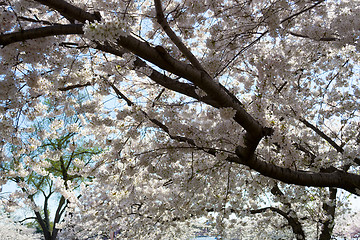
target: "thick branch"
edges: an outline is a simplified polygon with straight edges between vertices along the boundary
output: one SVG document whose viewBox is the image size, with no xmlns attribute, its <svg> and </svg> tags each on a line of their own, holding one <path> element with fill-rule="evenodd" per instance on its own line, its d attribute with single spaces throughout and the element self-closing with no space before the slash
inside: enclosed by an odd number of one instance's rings
<svg viewBox="0 0 360 240">
<path fill-rule="evenodd" d="M 98 14 L 94 13 L 94 14 L 89 13 L 84 10 L 69 3 L 63 0 L 36 0 L 36 2 L 38 2 L 51 8 L 57 11 L 71 22 L 75 22 L 73 21 L 76 20 L 83 23 L 87 20 L 91 22 L 95 21 L 96 20 L 100 22 L 101 18 Z"/>
<path fill-rule="evenodd" d="M 34 212 L 36 216 L 37 221 L 41 227 L 42 231 L 43 229 L 43 235 L 44 233 L 45 240 L 51 240 L 51 234 L 48 229 L 47 229 L 45 224 L 42 218 L 40 213 L 38 211 L 34 211 Z"/>
<path fill-rule="evenodd" d="M 329 198 L 330 202 L 331 203 L 329 203 L 325 201 L 323 204 L 323 209 L 326 213 L 328 218 L 323 224 L 321 233 L 319 239 L 320 240 L 330 240 L 332 235 L 332 233 L 334 226 L 334 220 L 336 208 L 336 201 L 337 189 L 335 188 L 330 188 L 329 190 L 330 194 Z"/>
<path fill-rule="evenodd" d="M 246 112 L 239 102 L 234 100 L 234 99 L 224 88 L 224 87 L 215 81 L 207 74 L 198 70 L 192 66 L 179 61 L 173 58 L 167 53 L 159 50 L 150 46 L 146 43 L 139 40 L 131 36 L 122 37 L 118 38 L 118 44 L 132 52 L 138 56 L 154 64 L 163 69 L 175 74 L 192 82 L 206 92 L 208 96 L 217 102 L 221 107 L 231 107 L 236 111 L 235 120 L 252 136 L 256 138 L 260 138 L 264 136 L 263 128 L 250 114 Z"/>
<path fill-rule="evenodd" d="M 0 44 L 1 46 L 5 46 L 9 44 L 21 41 L 46 37 L 51 36 L 61 35 L 78 34 L 83 34 L 83 29 L 82 31 L 83 24 L 71 24 L 67 25 L 58 25 L 48 26 L 26 30 L 21 31 L 12 33 L 5 34 L 1 34 L 0 37 Z"/>
<path fill-rule="evenodd" d="M 59 229 L 56 228 L 56 224 L 59 223 L 63 212 L 64 211 L 60 211 L 63 209 L 64 203 L 66 207 L 67 203 L 65 204 L 66 199 L 65 201 L 64 195 L 63 197 L 62 195 L 59 201 L 57 209 L 55 214 L 54 221 L 53 232 L 52 236 L 54 240 L 55 240 L 58 233 Z"/>
<path fill-rule="evenodd" d="M 282 182 L 286 183 L 312 187 L 332 187 L 341 188 L 350 192 L 356 195 L 360 196 L 360 176 L 335 169 L 330 172 L 316 172 L 298 171 L 287 168 L 280 167 L 270 163 L 260 160 L 254 155 L 248 155 L 245 148 L 245 152 L 241 146 L 236 149 L 237 158 L 232 157 L 227 160 L 238 163 L 247 166 L 265 176 L 282 181 Z"/>
<path fill-rule="evenodd" d="M 149 78 L 155 82 L 166 88 L 188 96 L 210 105 L 216 108 L 225 107 L 230 107 L 227 105 L 221 104 L 216 97 L 213 97 L 208 95 L 200 97 L 196 92 L 196 87 L 187 83 L 183 83 L 168 77 L 152 68 L 152 72 Z M 250 122 L 253 121 L 254 128 L 260 127 L 256 121 L 248 114 L 243 109 L 241 104 L 226 88 L 219 84 L 215 87 L 225 90 L 224 91 L 226 95 L 227 93 L 228 101 L 233 101 L 233 105 L 237 105 L 245 113 L 245 117 L 250 116 L 251 119 L 248 119 Z M 121 57 L 124 54 L 129 51 L 122 48 L 120 49 L 116 49 L 108 45 L 97 44 L 96 48 L 98 49 Z M 145 43 L 139 42 L 141 45 L 141 49 L 146 52 L 149 51 L 149 54 L 158 54 L 158 52 L 154 53 L 149 45 Z M 144 61 L 137 57 L 134 63 L 135 67 L 149 67 Z M 200 78 L 203 75 L 198 71 L 185 63 L 178 62 L 179 64 L 183 64 L 182 67 L 185 68 L 185 73 L 187 67 L 191 67 L 194 71 L 194 74 L 198 74 Z M 237 112 L 235 116 L 235 120 L 239 123 L 242 122 L 242 118 L 241 113 Z M 262 128 L 258 133 L 263 134 Z M 146 54 L 143 55 L 145 59 Z M 255 134 L 257 132 L 250 132 Z M 160 61 L 163 61 L 162 57 Z M 169 56 L 171 59 L 175 60 Z M 218 94 L 220 91 L 218 89 Z M 138 41 L 137 39 L 134 40 Z"/>
<path fill-rule="evenodd" d="M 49 197 L 52 195 L 47 195 L 49 196 L 45 196 L 43 209 L 44 213 L 44 220 L 46 228 L 50 231 L 49 232 L 51 231 L 50 226 L 50 222 L 48 209 L 48 205 Z"/>
<path fill-rule="evenodd" d="M 134 63 L 135 69 L 142 67 L 147 68 L 151 68 L 152 72 L 149 78 L 158 84 L 168 89 L 185 95 L 193 98 L 210 105 L 216 108 L 220 108 L 221 107 L 218 103 L 208 96 L 200 97 L 196 92 L 196 86 L 186 83 L 180 82 L 167 76 L 152 68 L 144 61 L 137 57 Z M 99 44 L 96 45 L 96 49 L 113 54 L 117 56 L 121 57 L 129 51 L 123 49 L 118 49 L 113 47 L 109 45 Z"/>
</svg>

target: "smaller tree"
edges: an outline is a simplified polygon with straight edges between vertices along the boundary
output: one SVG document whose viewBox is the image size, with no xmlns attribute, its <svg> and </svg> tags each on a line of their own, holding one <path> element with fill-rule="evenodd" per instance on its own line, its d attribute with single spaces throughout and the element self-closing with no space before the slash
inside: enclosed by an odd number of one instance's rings
<svg viewBox="0 0 360 240">
<path fill-rule="evenodd" d="M 30 208 L 33 214 L 21 221 L 35 221 L 27 224 L 35 225 L 42 233 L 46 240 L 52 240 L 57 239 L 59 229 L 55 227 L 62 219 L 68 205 L 76 200 L 71 200 L 67 194 L 67 190 L 76 192 L 82 182 L 92 178 L 88 174 L 84 174 L 87 170 L 91 171 L 92 161 L 92 157 L 102 152 L 101 148 L 95 146 L 95 142 L 89 136 L 87 139 L 80 134 L 81 122 L 78 115 L 74 109 L 70 107 L 66 110 L 57 104 L 47 101 L 36 106 L 38 110 L 40 105 L 44 108 L 40 111 L 48 117 L 44 118 L 25 119 L 29 126 L 19 129 L 19 136 L 13 138 L 13 142 L 5 144 L 3 155 L 3 159 L 0 165 L 0 169 L 2 173 L 3 183 L 11 181 L 17 184 L 18 189 L 2 199 L 7 211 L 14 211 L 17 207 Z"/>
</svg>

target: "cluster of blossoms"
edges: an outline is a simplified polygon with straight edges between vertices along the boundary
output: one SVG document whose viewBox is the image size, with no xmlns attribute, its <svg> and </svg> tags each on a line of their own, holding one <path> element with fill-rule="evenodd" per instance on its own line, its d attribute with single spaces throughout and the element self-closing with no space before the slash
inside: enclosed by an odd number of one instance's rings
<svg viewBox="0 0 360 240">
<path fill-rule="evenodd" d="M 119 38 L 120 36 L 124 36 L 128 35 L 130 31 L 128 22 L 121 19 L 112 19 L 111 21 L 101 22 L 95 21 L 97 22 L 87 22 L 84 26 L 83 30 L 86 37 L 90 39 L 100 41 L 102 42 L 110 40 L 115 40 Z"/>
<path fill-rule="evenodd" d="M 5 32 L 10 31 L 13 26 L 14 22 L 16 19 L 15 14 L 9 9 L 4 8 L 6 7 L 0 6 L 0 32 L 4 33 Z"/>
<path fill-rule="evenodd" d="M 14 222 L 11 218 L 2 213 L 0 216 L 0 233 L 1 239 L 6 240 L 14 239 L 21 240 L 36 240 L 41 239 L 41 235 L 37 233 L 36 234 L 34 229 L 31 229 L 19 223 Z"/>
</svg>

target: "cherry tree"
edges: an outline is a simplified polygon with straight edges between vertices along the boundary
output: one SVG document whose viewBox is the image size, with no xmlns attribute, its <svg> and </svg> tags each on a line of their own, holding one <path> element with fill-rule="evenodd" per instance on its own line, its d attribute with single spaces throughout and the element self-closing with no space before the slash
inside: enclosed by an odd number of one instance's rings
<svg viewBox="0 0 360 240">
<path fill-rule="evenodd" d="M 37 105 L 43 108 L 37 110 L 41 112 L 42 118 L 37 117 L 31 121 L 29 119 L 19 127 L 20 134 L 18 138 L 13 138 L 11 143 L 6 144 L 4 147 L 5 152 L 4 157 L 0 163 L 0 167 L 3 181 L 15 183 L 17 187 L 14 191 L 4 195 L 0 200 L 8 212 L 16 211 L 19 207 L 26 210 L 30 209 L 31 215 L 23 217 L 22 222 L 27 222 L 31 221 L 42 233 L 45 240 L 57 239 L 58 229 L 54 227 L 61 221 L 72 198 L 78 195 L 69 196 L 68 191 L 78 189 L 80 184 L 91 178 L 91 170 L 97 165 L 92 160 L 93 157 L 104 151 L 96 145 L 96 141 L 80 138 L 78 132 L 81 131 L 81 115 L 77 114 L 74 108 L 70 107 L 64 109 L 62 106 L 57 106 L 56 102 L 45 101 Z"/>
<path fill-rule="evenodd" d="M 176 1 L 124 1 L 6 0 L 1 3 L 1 33 L 0 37 L 1 75 L 0 90 L 2 143 L 8 143 L 19 137 L 19 118 L 41 116 L 41 98 L 55 99 L 58 105 L 68 106 L 73 94 L 86 90 L 91 97 L 85 106 L 78 106 L 88 120 L 84 132 L 105 143 L 109 151 L 100 159 L 94 173 L 95 179 L 82 188 L 81 199 L 74 198 L 69 191 L 67 197 L 72 204 L 68 218 L 61 225 L 63 235 L 93 236 L 118 231 L 122 238 L 136 239 L 162 236 L 168 231 L 179 234 L 181 224 L 193 218 L 206 216 L 220 236 L 228 236 L 227 230 L 240 224 L 240 219 L 259 215 L 259 227 L 262 218 L 273 220 L 272 227 L 279 232 L 285 228 L 297 239 L 313 238 L 330 239 L 337 214 L 347 205 L 339 199 L 339 190 L 360 196 L 359 153 L 359 86 L 357 61 L 359 56 L 359 1 L 292 0 Z"/>
</svg>

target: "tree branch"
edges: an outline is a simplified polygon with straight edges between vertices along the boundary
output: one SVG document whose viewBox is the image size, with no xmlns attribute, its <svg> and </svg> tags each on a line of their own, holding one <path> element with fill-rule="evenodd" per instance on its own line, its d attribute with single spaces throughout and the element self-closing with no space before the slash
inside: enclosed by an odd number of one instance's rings
<svg viewBox="0 0 360 240">
<path fill-rule="evenodd" d="M 43 209 L 44 213 L 44 219 L 45 225 L 49 232 L 51 231 L 50 226 L 50 222 L 48 208 L 48 203 L 50 195 L 46 196 L 45 196 Z"/>
<path fill-rule="evenodd" d="M 291 212 L 285 212 L 277 208 L 273 207 L 267 207 L 265 208 L 258 209 L 252 210 L 250 210 L 250 213 L 253 214 L 262 213 L 268 211 L 266 210 L 270 210 L 273 212 L 277 213 L 283 217 L 288 221 L 288 223 L 292 229 L 296 239 L 301 240 L 305 239 L 305 233 L 304 233 L 300 223 L 297 218 L 292 217 L 288 214 Z"/>
<path fill-rule="evenodd" d="M 0 45 L 4 47 L 5 46 L 12 43 L 28 40 L 46 37 L 59 35 L 82 34 L 84 33 L 82 29 L 83 25 L 84 24 L 71 24 L 67 25 L 58 25 L 48 26 L 20 31 L 6 34 L 0 34 Z"/>
<path fill-rule="evenodd" d="M 66 200 L 65 200 L 64 196 L 61 196 L 60 201 L 59 199 L 58 207 L 57 207 L 54 219 L 53 234 L 52 233 L 54 240 L 55 240 L 58 232 L 60 230 L 56 228 L 56 224 L 59 223 L 62 215 L 63 211 L 61 211 L 62 207 L 63 209 L 64 203 L 66 207 L 67 203 L 66 201 L 66 204 L 65 203 Z"/>
<path fill-rule="evenodd" d="M 87 20 L 91 22 L 93 22 L 96 20 L 101 22 L 101 18 L 98 13 L 91 14 L 82 9 L 71 4 L 63 0 L 35 0 L 35 1 L 47 6 L 57 11 L 63 16 L 73 23 L 75 19 L 76 20 L 83 23 Z"/>
<path fill-rule="evenodd" d="M 313 164 L 316 158 L 316 155 L 314 154 L 310 151 L 300 144 L 299 143 L 295 143 L 292 145 L 296 147 L 295 148 L 301 151 L 306 155 L 304 156 L 308 156 L 310 159 L 310 164 L 309 162 L 308 166 L 314 165 Z"/>
<path fill-rule="evenodd" d="M 37 23 L 41 23 L 47 25 L 62 25 L 60 24 L 54 23 L 44 20 L 40 20 L 26 17 L 20 16 L 16 17 L 20 20 L 31 22 Z"/>
<path fill-rule="evenodd" d="M 44 234 L 45 240 L 51 240 L 51 234 L 47 228 L 46 229 L 46 225 L 43 220 L 41 215 L 38 211 L 34 211 L 34 212 L 36 216 L 37 221 L 41 227 L 41 230 L 42 228 Z"/>
<path fill-rule="evenodd" d="M 253 138 L 260 139 L 264 136 L 266 132 L 262 126 L 244 109 L 239 101 L 235 101 L 233 97 L 224 89 L 224 87 L 215 81 L 208 75 L 192 66 L 179 61 L 173 58 L 167 52 L 159 52 L 154 48 L 143 42 L 131 36 L 121 36 L 118 40 L 118 44 L 128 50 L 140 57 L 156 65 L 161 68 L 188 80 L 205 91 L 207 95 L 218 103 L 222 107 L 230 107 L 237 111 L 234 120 L 240 124 Z"/>
<path fill-rule="evenodd" d="M 245 165 L 265 176 L 290 184 L 294 184 L 303 186 L 316 187 L 332 187 L 341 188 L 350 192 L 356 195 L 360 196 L 360 176 L 355 174 L 349 173 L 339 170 L 335 168 L 327 170 L 330 172 L 310 172 L 306 171 L 294 170 L 277 166 L 271 163 L 266 162 L 258 159 L 255 154 L 249 155 L 245 149 L 241 147 L 237 147 L 236 151 L 237 157 L 230 157 L 227 161 L 235 162 L 240 164 Z"/>
<path fill-rule="evenodd" d="M 135 68 L 134 69 L 143 67 L 144 68 L 150 68 L 152 71 L 151 75 L 148 77 L 156 83 L 168 89 L 193 98 L 210 105 L 216 108 L 220 108 L 221 107 L 218 103 L 208 96 L 204 96 L 200 97 L 196 92 L 196 86 L 186 83 L 180 82 L 167 76 L 152 68 L 144 61 L 137 57 L 134 63 Z M 96 49 L 113 54 L 120 57 L 124 54 L 130 52 L 122 48 L 118 49 L 113 47 L 107 44 L 103 44 L 97 43 Z"/>
<path fill-rule="evenodd" d="M 22 223 L 25 221 L 30 220 L 37 220 L 37 218 L 35 217 L 28 217 L 23 219 L 17 222 Z"/>
<path fill-rule="evenodd" d="M 262 32 L 260 36 L 236 53 L 232 59 L 223 67 L 218 71 L 217 72 L 215 76 L 217 76 L 221 74 L 233 61 L 239 57 L 241 53 L 242 53 L 248 49 L 256 43 L 261 40 L 261 38 L 265 36 L 268 32 L 269 34 L 269 30 L 265 30 L 267 31 Z M 302 14 L 310 10 L 315 7 L 321 3 L 325 1 L 326 0 L 320 0 L 315 3 L 315 4 L 287 17 L 280 21 L 281 24 L 292 19 L 297 16 Z"/>
<path fill-rule="evenodd" d="M 289 210 L 289 211 L 285 213 L 287 217 L 285 217 L 287 220 L 293 231 L 293 232 L 298 240 L 304 240 L 305 238 L 305 234 L 302 227 L 301 222 L 300 224 L 299 219 L 295 211 L 291 209 L 292 207 L 290 202 L 286 199 L 285 195 L 280 189 L 276 183 L 275 183 L 272 189 L 271 188 L 271 193 L 276 196 L 280 198 L 280 202 L 290 209 Z"/>
<path fill-rule="evenodd" d="M 202 147 L 200 147 L 196 145 L 194 140 L 186 137 L 174 135 L 170 134 L 170 132 L 169 128 L 158 120 L 150 117 L 145 111 L 141 110 L 140 110 L 151 122 L 168 134 L 170 138 L 175 140 L 179 142 L 183 142 L 187 143 L 192 146 L 193 146 L 198 149 L 202 150 L 214 156 L 215 156 L 216 152 L 215 150 L 211 149 L 206 149 Z M 119 99 L 121 99 L 125 100 L 128 106 L 134 106 L 135 104 L 120 91 L 115 85 L 110 82 L 106 80 L 106 82 L 110 85 L 117 95 Z"/>
<path fill-rule="evenodd" d="M 64 87 L 58 88 L 58 90 L 63 91 L 65 91 L 78 88 L 84 87 L 92 85 L 90 82 L 88 82 L 84 84 L 77 84 L 71 85 Z"/>
<path fill-rule="evenodd" d="M 185 45 L 170 27 L 166 19 L 165 19 L 162 7 L 161 2 L 160 0 L 154 0 L 155 5 L 157 22 L 159 23 L 167 35 L 177 47 L 184 55 L 190 62 L 194 67 L 201 71 L 205 71 L 201 64 L 188 48 Z"/>
<path fill-rule="evenodd" d="M 300 119 L 300 123 L 301 122 L 306 126 L 313 130 L 315 132 L 321 137 L 325 140 L 332 146 L 340 153 L 343 153 L 344 149 L 337 144 L 329 137 L 318 128 L 316 127 L 312 124 L 306 120 L 304 119 Z"/>
<path fill-rule="evenodd" d="M 319 240 L 327 240 L 331 239 L 332 233 L 334 227 L 334 223 L 336 207 L 336 201 L 337 189 L 335 188 L 329 188 L 330 196 L 329 194 L 330 203 L 329 203 L 325 201 L 324 200 L 322 208 L 326 212 L 328 219 L 323 223 L 322 230 L 320 235 Z"/>
<path fill-rule="evenodd" d="M 304 38 L 320 41 L 322 41 L 329 42 L 339 40 L 338 38 L 334 37 L 324 37 L 317 39 L 312 38 L 309 36 L 298 33 L 292 32 L 293 31 L 288 31 L 289 34 L 293 36 Z"/>
<path fill-rule="evenodd" d="M 325 1 L 326 0 L 318 0 L 317 2 L 312 5 L 296 13 L 291 15 L 288 17 L 283 19 L 280 23 L 283 23 L 292 19 L 295 17 L 300 15 L 314 8 L 318 5 Z"/>
</svg>

